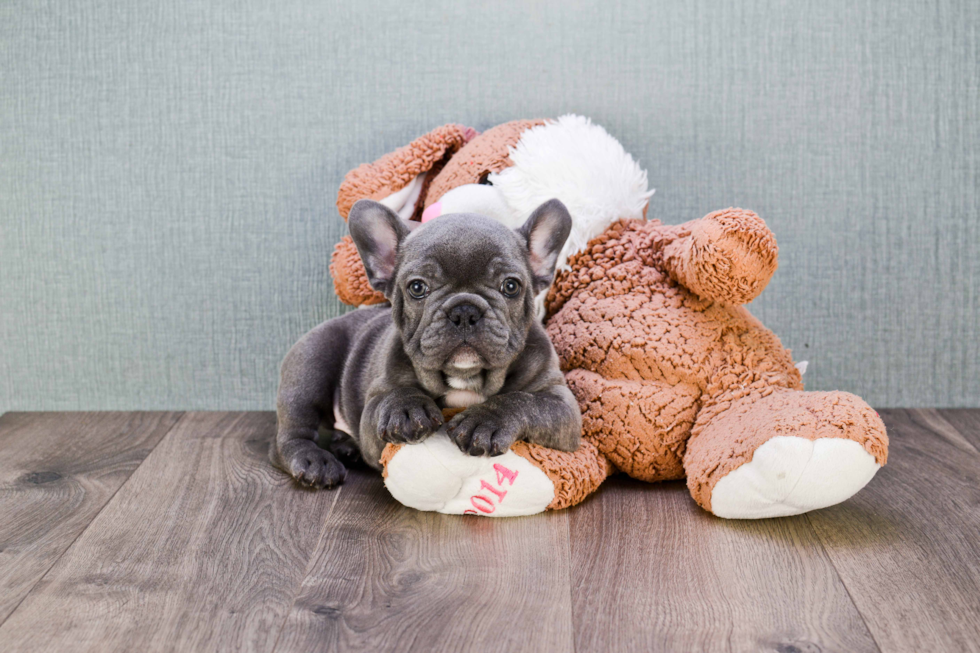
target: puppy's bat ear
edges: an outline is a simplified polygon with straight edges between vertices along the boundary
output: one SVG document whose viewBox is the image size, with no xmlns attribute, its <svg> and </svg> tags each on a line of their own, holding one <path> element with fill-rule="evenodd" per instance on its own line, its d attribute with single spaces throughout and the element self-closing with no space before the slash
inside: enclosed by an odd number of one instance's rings
<svg viewBox="0 0 980 653">
<path fill-rule="evenodd" d="M 352 207 L 348 217 L 349 230 L 365 268 L 369 282 L 375 290 L 385 293 L 393 277 L 398 248 L 401 242 L 410 232 L 410 226 L 390 209 L 377 202 L 369 200 L 359 200 Z"/>
<path fill-rule="evenodd" d="M 552 282 L 558 257 L 571 231 L 572 219 L 565 205 L 557 199 L 552 199 L 540 205 L 517 231 L 526 241 L 531 269 L 534 279 L 534 293 L 540 292 Z"/>
</svg>

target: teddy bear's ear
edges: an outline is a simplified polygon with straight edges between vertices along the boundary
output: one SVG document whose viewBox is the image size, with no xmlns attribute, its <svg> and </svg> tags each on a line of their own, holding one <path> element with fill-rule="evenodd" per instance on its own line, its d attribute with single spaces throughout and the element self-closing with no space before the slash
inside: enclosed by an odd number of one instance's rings
<svg viewBox="0 0 980 653">
<path fill-rule="evenodd" d="M 526 131 L 534 127 L 545 124 L 545 120 L 516 120 L 490 128 L 469 142 L 438 171 L 434 170 L 427 176 L 432 179 L 421 201 L 424 209 L 441 200 L 450 191 L 463 185 L 486 183 L 491 173 L 497 173 L 513 165 L 509 156 L 511 149 L 517 145 Z"/>
<path fill-rule="evenodd" d="M 429 177 L 433 176 L 463 145 L 478 133 L 471 128 L 456 124 L 448 124 L 437 128 L 372 163 L 362 165 L 347 174 L 338 191 L 337 208 L 342 218 L 347 219 L 354 203 L 361 199 L 381 201 L 398 212 L 404 209 L 406 218 L 417 217 L 421 212 Z M 389 206 L 396 202 L 398 206 Z"/>
<path fill-rule="evenodd" d="M 572 219 L 564 204 L 555 198 L 542 204 L 534 211 L 521 228 L 517 230 L 527 243 L 529 261 L 534 279 L 534 292 L 537 293 L 546 288 L 552 282 L 558 257 L 571 231 Z"/>
</svg>

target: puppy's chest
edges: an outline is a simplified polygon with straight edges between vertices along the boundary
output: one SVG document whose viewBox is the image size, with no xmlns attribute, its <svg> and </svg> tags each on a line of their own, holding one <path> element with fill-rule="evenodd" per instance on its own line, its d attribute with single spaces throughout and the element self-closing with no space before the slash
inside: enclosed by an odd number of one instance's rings
<svg viewBox="0 0 980 653">
<path fill-rule="evenodd" d="M 447 376 L 445 380 L 450 389 L 438 400 L 444 408 L 464 408 L 484 402 L 486 397 L 482 394 L 483 382 L 479 376 L 469 379 Z M 349 433 L 353 432 L 343 416 L 339 402 L 335 400 L 333 407 L 335 429 Z"/>
<path fill-rule="evenodd" d="M 446 376 L 446 383 L 450 388 L 442 398 L 444 407 L 451 408 L 465 408 L 483 402 L 486 398 L 481 392 L 483 388 L 483 384 L 482 379 L 478 376 L 467 379 L 450 376 Z"/>
</svg>

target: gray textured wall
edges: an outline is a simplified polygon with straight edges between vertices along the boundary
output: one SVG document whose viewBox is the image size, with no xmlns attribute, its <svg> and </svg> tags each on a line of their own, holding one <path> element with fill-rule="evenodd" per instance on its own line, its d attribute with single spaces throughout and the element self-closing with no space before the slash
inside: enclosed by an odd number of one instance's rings
<svg viewBox="0 0 980 653">
<path fill-rule="evenodd" d="M 483 128 L 515 118 L 582 112 L 605 126 L 641 161 L 656 189 L 650 215 L 673 224 L 731 204 L 755 209 L 769 222 L 781 245 L 781 270 L 752 310 L 811 366 L 806 378 L 809 389 L 841 388 L 859 393 L 876 406 L 980 406 L 980 110 L 980 10 L 977 2 L 781 1 L 411 2 L 391 0 L 319 3 L 299 0 L 11 2 L 0 7 L 0 409 L 272 408 L 279 362 L 289 345 L 311 326 L 343 310 L 333 296 L 327 268 L 329 253 L 344 229 L 332 203 L 342 174 L 447 121 Z"/>
</svg>

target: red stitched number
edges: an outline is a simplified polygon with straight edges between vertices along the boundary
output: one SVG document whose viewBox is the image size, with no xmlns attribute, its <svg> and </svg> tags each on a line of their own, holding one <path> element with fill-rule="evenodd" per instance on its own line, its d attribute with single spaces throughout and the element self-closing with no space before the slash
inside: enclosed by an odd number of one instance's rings
<svg viewBox="0 0 980 653">
<path fill-rule="evenodd" d="M 471 503 L 476 510 L 470 509 L 465 510 L 462 514 L 470 514 L 477 515 L 481 513 L 486 514 L 491 514 L 497 509 L 492 500 L 482 495 L 476 495 L 471 497 Z M 496 473 L 496 478 L 498 485 L 502 487 L 504 479 L 512 486 L 519 473 L 500 464 L 494 464 L 493 467 Z M 507 494 L 506 490 L 496 488 L 486 481 L 481 479 L 481 489 L 487 490 L 498 498 L 498 503 L 502 503 Z"/>
<path fill-rule="evenodd" d="M 485 497 L 481 495 L 477 495 L 471 498 L 471 502 L 474 507 L 475 508 L 486 514 L 489 514 L 495 511 L 495 507 L 491 501 Z M 486 505 L 486 507 L 483 507 L 477 503 L 477 499 L 482 500 Z"/>
<path fill-rule="evenodd" d="M 488 490 L 497 496 L 499 502 L 502 502 L 508 491 L 503 490 L 499 490 L 488 484 L 486 480 L 481 480 L 481 488 Z"/>
<path fill-rule="evenodd" d="M 511 470 L 498 463 L 493 465 L 497 478 L 497 483 L 502 486 L 504 479 L 508 480 L 510 485 L 512 486 L 519 472 Z"/>
</svg>

